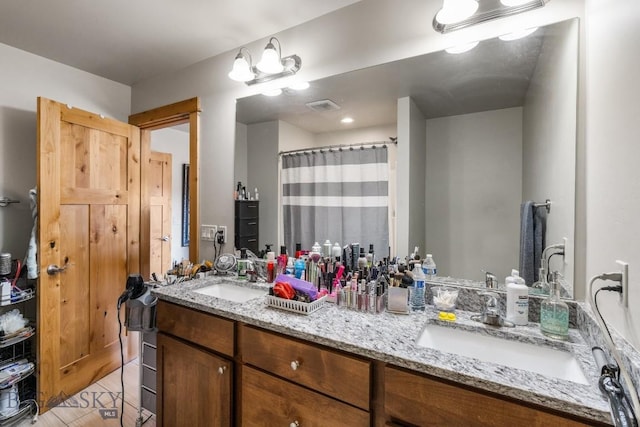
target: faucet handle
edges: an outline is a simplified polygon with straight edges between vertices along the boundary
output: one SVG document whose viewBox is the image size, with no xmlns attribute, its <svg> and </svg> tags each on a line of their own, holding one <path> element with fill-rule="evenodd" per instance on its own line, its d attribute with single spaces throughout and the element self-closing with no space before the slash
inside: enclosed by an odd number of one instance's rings
<svg viewBox="0 0 640 427">
<path fill-rule="evenodd" d="M 496 292 L 490 291 L 485 291 L 479 293 L 480 296 L 484 296 L 486 297 L 485 301 L 486 307 L 486 309 L 495 309 L 498 305 L 497 300 L 499 296 Z"/>
</svg>

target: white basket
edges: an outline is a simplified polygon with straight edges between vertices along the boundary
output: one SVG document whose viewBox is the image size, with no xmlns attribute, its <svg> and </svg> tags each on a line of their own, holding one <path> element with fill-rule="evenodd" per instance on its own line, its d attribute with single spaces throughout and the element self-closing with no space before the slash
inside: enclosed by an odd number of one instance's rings
<svg viewBox="0 0 640 427">
<path fill-rule="evenodd" d="M 325 305 L 326 295 L 314 301 L 309 303 L 285 299 L 269 295 L 268 294 L 266 302 L 268 306 L 306 315 L 313 313 Z"/>
</svg>

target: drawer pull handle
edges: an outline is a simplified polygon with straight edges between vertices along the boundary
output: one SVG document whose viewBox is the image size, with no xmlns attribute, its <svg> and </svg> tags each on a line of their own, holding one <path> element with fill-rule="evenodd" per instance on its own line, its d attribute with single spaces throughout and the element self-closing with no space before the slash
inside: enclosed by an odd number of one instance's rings
<svg viewBox="0 0 640 427">
<path fill-rule="evenodd" d="M 299 427 L 300 425 L 298 421 L 296 420 L 292 422 L 289 427 Z"/>
<path fill-rule="evenodd" d="M 299 368 L 300 364 L 301 363 L 295 360 L 290 363 L 291 369 L 295 371 Z"/>
<path fill-rule="evenodd" d="M 218 369 L 218 373 L 221 375 L 223 375 L 227 368 L 225 367 L 227 366 L 220 366 Z"/>
<path fill-rule="evenodd" d="M 257 222 L 250 222 L 248 223 L 246 224 L 248 225 L 257 225 Z"/>
</svg>

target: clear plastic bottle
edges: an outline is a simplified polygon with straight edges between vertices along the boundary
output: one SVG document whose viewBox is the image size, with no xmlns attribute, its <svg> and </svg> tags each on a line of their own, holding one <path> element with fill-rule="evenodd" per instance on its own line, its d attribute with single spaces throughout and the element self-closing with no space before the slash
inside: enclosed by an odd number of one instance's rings
<svg viewBox="0 0 640 427">
<path fill-rule="evenodd" d="M 565 340 L 568 339 L 569 311 L 568 305 L 560 299 L 560 286 L 558 282 L 557 272 L 554 272 L 550 285 L 550 293 L 548 298 L 541 302 L 540 313 L 540 327 L 542 333 L 552 338 Z"/>
<path fill-rule="evenodd" d="M 529 290 L 525 283 L 524 279 L 519 276 L 519 270 L 512 269 L 511 275 L 506 278 L 507 299 L 506 308 L 506 317 L 508 321 L 512 322 L 516 325 L 527 325 L 528 321 L 528 294 Z"/>
<path fill-rule="evenodd" d="M 413 286 L 411 290 L 410 305 L 412 311 L 424 311 L 426 303 L 425 302 L 425 276 L 421 264 L 416 263 L 412 271 L 414 281 Z"/>
<path fill-rule="evenodd" d="M 437 274 L 437 271 L 436 264 L 433 258 L 432 254 L 426 254 L 426 258 L 422 264 L 422 269 L 425 275 L 427 280 L 430 280 L 435 278 Z"/>
</svg>

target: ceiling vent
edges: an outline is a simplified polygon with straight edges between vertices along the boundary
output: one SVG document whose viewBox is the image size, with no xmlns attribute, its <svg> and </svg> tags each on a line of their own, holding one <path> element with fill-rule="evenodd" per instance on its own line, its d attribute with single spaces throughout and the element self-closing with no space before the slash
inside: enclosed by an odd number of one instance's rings
<svg viewBox="0 0 640 427">
<path fill-rule="evenodd" d="M 319 112 L 323 112 L 339 110 L 341 107 L 337 104 L 330 100 L 326 99 L 324 100 L 315 101 L 304 104 L 309 108 L 314 111 Z"/>
</svg>

